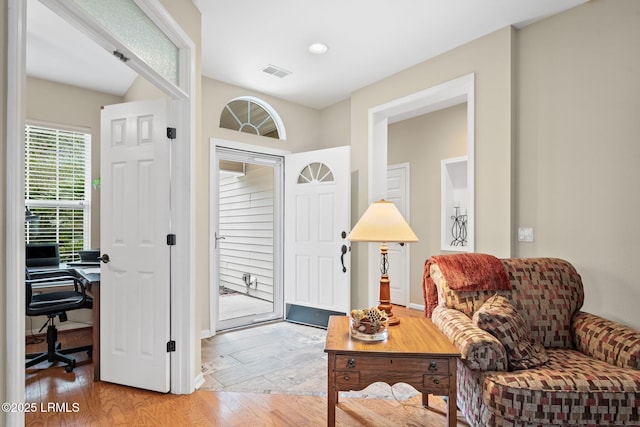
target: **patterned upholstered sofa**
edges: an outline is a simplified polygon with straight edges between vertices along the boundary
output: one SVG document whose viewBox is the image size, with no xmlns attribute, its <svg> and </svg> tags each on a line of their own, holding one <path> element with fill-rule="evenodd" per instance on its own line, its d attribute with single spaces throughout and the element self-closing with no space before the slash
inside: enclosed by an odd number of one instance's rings
<svg viewBox="0 0 640 427">
<path fill-rule="evenodd" d="M 458 362 L 457 387 L 458 404 L 471 426 L 513 426 L 518 427 L 575 426 L 640 426 L 640 332 L 617 323 L 580 311 L 584 297 L 581 277 L 570 263 L 559 259 L 539 258 L 535 259 L 501 259 L 512 290 L 455 291 L 450 288 L 437 263 L 425 263 L 425 277 L 430 276 L 437 289 L 437 305 L 432 311 L 432 320 L 457 347 L 462 354 Z M 508 352 L 497 337 L 477 326 L 477 312 L 486 307 L 485 302 L 497 294 L 505 297 L 523 318 L 530 331 L 530 339 L 535 346 L 541 344 L 546 355 L 536 368 L 510 370 Z M 425 302 L 428 291 L 425 283 Z"/>
</svg>

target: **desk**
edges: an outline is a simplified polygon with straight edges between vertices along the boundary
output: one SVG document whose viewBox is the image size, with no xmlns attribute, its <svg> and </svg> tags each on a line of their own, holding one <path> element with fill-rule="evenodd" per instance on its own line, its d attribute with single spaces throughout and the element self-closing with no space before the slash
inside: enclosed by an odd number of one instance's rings
<svg viewBox="0 0 640 427">
<path fill-rule="evenodd" d="M 388 339 L 379 342 L 359 341 L 349 337 L 349 316 L 330 316 L 325 347 L 325 351 L 328 355 L 328 426 L 335 426 L 335 406 L 338 402 L 339 391 L 360 390 L 375 382 L 382 381 L 391 385 L 401 382 L 407 383 L 421 392 L 423 405 L 428 407 L 428 393 L 448 396 L 447 417 L 447 426 L 453 427 L 457 425 L 456 410 L 456 363 L 460 355 L 457 350 L 428 318 L 402 318 L 400 324 L 390 327 Z"/>
<path fill-rule="evenodd" d="M 91 268 L 73 268 L 76 274 L 83 282 L 88 292 L 92 294 L 93 299 L 92 320 L 93 324 L 92 329 L 92 341 L 93 345 L 92 358 L 94 369 L 94 381 L 100 381 L 100 278 L 99 267 L 95 267 Z"/>
</svg>

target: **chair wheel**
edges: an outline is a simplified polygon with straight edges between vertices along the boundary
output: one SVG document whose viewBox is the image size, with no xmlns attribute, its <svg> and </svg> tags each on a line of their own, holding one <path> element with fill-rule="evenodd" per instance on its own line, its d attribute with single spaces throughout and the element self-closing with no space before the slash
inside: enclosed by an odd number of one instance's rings
<svg viewBox="0 0 640 427">
<path fill-rule="evenodd" d="M 65 367 L 65 371 L 68 373 L 71 373 L 75 367 L 76 365 L 75 359 L 73 359 L 71 364 L 70 364 Z"/>
</svg>

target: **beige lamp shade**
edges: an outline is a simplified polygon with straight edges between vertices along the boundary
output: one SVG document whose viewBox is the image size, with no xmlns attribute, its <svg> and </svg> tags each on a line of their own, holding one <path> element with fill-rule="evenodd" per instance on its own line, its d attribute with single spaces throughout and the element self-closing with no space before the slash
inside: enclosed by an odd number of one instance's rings
<svg viewBox="0 0 640 427">
<path fill-rule="evenodd" d="M 350 241 L 398 243 L 409 242 L 416 242 L 419 240 L 393 202 L 386 201 L 383 199 L 371 204 L 354 227 L 347 238 Z"/>
</svg>

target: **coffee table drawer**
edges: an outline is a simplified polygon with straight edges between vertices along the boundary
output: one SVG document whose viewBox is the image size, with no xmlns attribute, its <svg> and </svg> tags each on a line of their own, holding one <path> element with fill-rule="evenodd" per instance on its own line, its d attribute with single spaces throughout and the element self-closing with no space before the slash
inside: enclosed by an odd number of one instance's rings
<svg viewBox="0 0 640 427">
<path fill-rule="evenodd" d="M 346 388 L 350 389 L 359 385 L 360 381 L 360 376 L 359 372 L 353 371 L 335 371 L 335 384 L 339 389 Z"/>
<path fill-rule="evenodd" d="M 440 391 L 442 395 L 448 394 L 450 377 L 443 375 L 423 375 L 423 387 L 424 387 L 430 390 L 432 394 L 438 394 L 438 391 Z"/>
<path fill-rule="evenodd" d="M 336 355 L 336 370 L 379 370 L 388 372 L 398 370 L 413 372 L 422 372 L 432 374 L 440 374 L 446 376 L 449 372 L 449 366 L 448 359 L 431 357 L 427 358 L 403 357 L 384 356 Z"/>
</svg>

